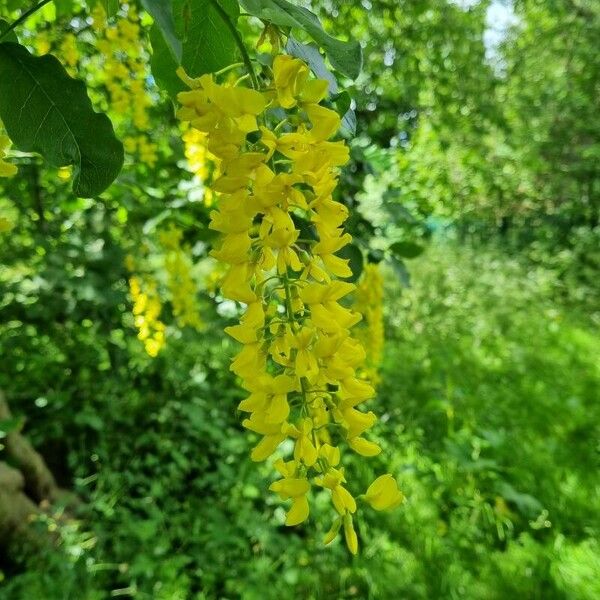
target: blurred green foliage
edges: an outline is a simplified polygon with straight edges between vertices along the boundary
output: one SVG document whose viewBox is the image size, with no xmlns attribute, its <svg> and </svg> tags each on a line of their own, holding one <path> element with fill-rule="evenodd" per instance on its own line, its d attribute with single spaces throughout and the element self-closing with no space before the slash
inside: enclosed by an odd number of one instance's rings
<svg viewBox="0 0 600 600">
<path fill-rule="evenodd" d="M 359 524 L 363 553 L 353 561 L 341 545 L 323 549 L 313 523 L 294 531 L 283 527 L 283 513 L 275 498 L 264 492 L 270 473 L 248 461 L 249 439 L 243 434 L 234 408 L 241 395 L 226 367 L 233 348 L 215 329 L 200 337 L 184 332 L 155 360 L 146 357 L 126 321 L 113 321 L 110 333 L 84 319 L 66 326 L 47 316 L 35 325 L 1 327 L 0 342 L 5 359 L 0 384 L 11 391 L 19 411 L 27 414 L 27 432 L 46 455 L 65 458 L 60 466 L 74 476 L 75 488 L 84 501 L 78 530 L 68 530 L 55 554 L 37 558 L 27 572 L 12 575 L 0 592 L 0 598 L 104 598 L 109 593 L 144 598 L 431 598 L 594 598 L 598 596 L 599 539 L 598 436 L 599 342 L 590 320 L 571 305 L 557 303 L 555 272 L 504 257 L 496 250 L 472 249 L 446 242 L 435 245 L 413 265 L 413 286 L 399 294 L 392 276 L 386 309 L 388 337 L 377 409 L 382 418 L 376 436 L 385 449 L 381 458 L 352 465 L 365 486 L 384 463 L 396 474 L 410 501 L 393 514 L 367 514 Z M 109 315 L 111 300 L 97 293 L 93 304 Z M 85 545 L 91 534 L 96 541 L 92 548 Z"/>
</svg>

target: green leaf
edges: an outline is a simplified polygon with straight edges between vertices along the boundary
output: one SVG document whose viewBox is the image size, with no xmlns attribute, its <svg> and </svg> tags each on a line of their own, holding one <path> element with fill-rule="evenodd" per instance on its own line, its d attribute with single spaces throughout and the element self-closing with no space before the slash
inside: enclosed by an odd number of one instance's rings
<svg viewBox="0 0 600 600">
<path fill-rule="evenodd" d="M 101 3 L 108 17 L 112 17 L 116 15 L 120 7 L 119 0 L 102 0 Z"/>
<path fill-rule="evenodd" d="M 123 146 L 115 136 L 110 120 L 105 115 L 94 112 L 83 83 L 70 77 L 57 59 L 52 54 L 39 57 L 32 56 L 24 46 L 12 43 L 1 43 L 0 48 L 0 115 L 9 136 L 17 149 L 27 152 L 38 152 L 54 167 L 74 165 L 73 191 L 79 197 L 90 197 L 98 195 L 108 187 L 120 172 L 123 161 Z"/>
<path fill-rule="evenodd" d="M 406 259 L 414 258 L 418 256 L 424 251 L 424 247 L 416 243 L 412 242 L 396 242 L 389 246 L 390 252 L 395 256 L 399 258 L 408 258 Z"/>
<path fill-rule="evenodd" d="M 343 91 L 332 98 L 338 112 L 342 117 L 341 124 L 342 134 L 349 137 L 353 137 L 356 133 L 357 119 L 354 111 L 351 107 L 352 100 L 350 95 L 347 91 Z"/>
<path fill-rule="evenodd" d="M 142 0 L 142 3 L 147 12 L 153 17 L 154 21 L 175 61 L 179 64 L 182 56 L 182 45 L 175 32 L 175 24 L 172 11 L 171 0 Z"/>
<path fill-rule="evenodd" d="M 18 43 L 18 39 L 14 30 L 12 30 L 0 41 L 5 42 L 11 42 Z M 0 35 L 9 27 L 9 23 L 4 19 L 0 19 Z"/>
<path fill-rule="evenodd" d="M 54 4 L 56 9 L 56 16 L 61 17 L 67 15 L 72 15 L 74 10 L 74 0 L 54 0 Z"/>
<path fill-rule="evenodd" d="M 234 62 L 236 50 L 236 44 L 222 17 L 210 0 L 173 0 L 172 5 L 173 37 L 179 44 L 179 51 L 174 54 L 172 45 L 164 26 L 156 20 L 150 32 L 152 51 L 151 67 L 153 75 L 158 85 L 174 98 L 178 92 L 186 89 L 184 84 L 180 81 L 175 72 L 180 63 L 188 75 L 193 77 L 216 71 Z M 239 14 L 239 7 L 235 0 L 220 0 L 219 3 L 234 25 Z"/>
<path fill-rule="evenodd" d="M 166 90 L 174 101 L 178 93 L 186 89 L 185 85 L 176 72 L 178 65 L 167 45 L 163 35 L 157 23 L 154 23 L 150 30 L 150 39 L 152 47 L 152 53 L 150 63 L 153 76 L 158 86 L 162 89 Z"/>
<path fill-rule="evenodd" d="M 403 285 L 406 287 L 410 287 L 410 274 L 404 262 L 393 255 L 390 260 L 392 267 Z"/>
<path fill-rule="evenodd" d="M 4 438 L 9 434 L 13 432 L 17 432 L 21 430 L 24 424 L 24 418 L 21 416 L 17 417 L 11 417 L 7 419 L 0 420 L 0 439 Z"/>
<path fill-rule="evenodd" d="M 336 39 L 325 32 L 318 18 L 312 12 L 305 8 L 297 6 L 285 0 L 240 0 L 240 4 L 248 13 L 281 27 L 287 27 L 304 30 L 316 42 L 321 46 L 326 53 L 333 67 L 354 80 L 360 73 L 362 62 L 362 50 L 358 41 L 350 41 L 346 42 Z"/>
<path fill-rule="evenodd" d="M 363 255 L 359 247 L 355 244 L 349 244 L 336 253 L 336 256 L 349 260 L 348 264 L 352 272 L 352 276 L 347 278 L 346 281 L 355 282 L 359 279 L 364 267 L 364 260 Z"/>
<path fill-rule="evenodd" d="M 188 75 L 196 77 L 202 74 L 216 71 L 233 63 L 236 51 L 235 41 L 223 19 L 210 0 L 173 0 L 173 13 L 177 37 L 182 40 L 181 63 Z M 219 0 L 219 4 L 235 25 L 239 13 L 239 7 L 236 0 Z"/>
</svg>

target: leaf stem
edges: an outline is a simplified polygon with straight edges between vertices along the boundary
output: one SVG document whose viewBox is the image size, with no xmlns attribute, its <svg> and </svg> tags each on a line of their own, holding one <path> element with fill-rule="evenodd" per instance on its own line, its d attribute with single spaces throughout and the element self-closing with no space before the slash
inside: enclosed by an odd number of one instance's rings
<svg viewBox="0 0 600 600">
<path fill-rule="evenodd" d="M 17 19 L 5 30 L 0 34 L 0 40 L 22 23 L 30 16 L 39 10 L 53 0 L 42 0 L 38 4 L 26 11 Z"/>
<path fill-rule="evenodd" d="M 243 61 L 250 76 L 252 81 L 253 87 L 258 90 L 260 86 L 251 62 L 248 52 L 238 31 L 229 16 L 219 3 L 218 0 L 209 0 L 229 30 L 242 56 Z"/>
</svg>

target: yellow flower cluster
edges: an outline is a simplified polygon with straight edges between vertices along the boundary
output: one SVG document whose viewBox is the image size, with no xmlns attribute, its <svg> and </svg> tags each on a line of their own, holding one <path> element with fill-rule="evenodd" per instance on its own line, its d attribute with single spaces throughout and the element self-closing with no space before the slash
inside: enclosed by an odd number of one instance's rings
<svg viewBox="0 0 600 600">
<path fill-rule="evenodd" d="M 75 69 L 79 60 L 79 52 L 77 46 L 77 37 L 72 33 L 66 33 L 62 38 L 59 49 L 59 54 L 66 65 L 71 69 Z"/>
<path fill-rule="evenodd" d="M 52 51 L 61 61 L 71 76 L 76 76 L 80 58 L 80 54 L 77 45 L 77 36 L 71 32 L 57 34 L 55 30 L 49 31 L 45 30 L 35 31 L 35 36 L 30 42 L 39 56 L 44 55 Z"/>
<path fill-rule="evenodd" d="M 157 162 L 157 146 L 151 140 L 146 132 L 150 130 L 150 119 L 148 110 L 152 103 L 152 99 L 146 87 L 148 63 L 143 46 L 140 42 L 140 26 L 137 11 L 132 4 L 127 4 L 127 15 L 110 24 L 104 9 L 99 2 L 92 11 L 92 28 L 98 38 L 96 44 L 104 59 L 102 71 L 104 84 L 109 94 L 111 108 L 121 120 L 131 119 L 132 124 L 137 133 L 124 138 L 125 150 L 130 154 L 137 154 L 142 162 L 151 167 Z"/>
<path fill-rule="evenodd" d="M 362 346 L 349 332 L 362 316 L 343 305 L 343 300 L 356 286 L 339 279 L 352 275 L 347 262 L 335 254 L 352 240 L 342 227 L 348 215 L 347 207 L 333 199 L 339 167 L 347 162 L 350 153 L 343 141 L 330 141 L 340 127 L 339 114 L 321 104 L 327 93 L 328 82 L 311 78 L 308 66 L 299 59 L 281 55 L 274 58 L 272 87 L 264 92 L 243 87 L 218 84 L 210 74 L 193 80 L 179 72 L 191 90 L 179 94 L 179 118 L 207 136 L 208 150 L 220 160 L 220 176 L 211 187 L 219 196 L 218 210 L 212 211 L 210 227 L 222 234 L 222 243 L 211 254 L 229 267 L 222 284 L 223 296 L 247 305 L 240 323 L 225 331 L 244 346 L 230 366 L 248 392 L 238 409 L 248 415 L 242 425 L 262 437 L 250 456 L 255 461 L 266 460 L 287 439 L 294 445 L 289 461 L 280 458 L 273 464 L 282 477 L 269 488 L 291 504 L 285 524 L 298 525 L 309 517 L 309 495 L 313 487 L 330 495 L 337 516 L 326 541 L 332 541 L 343 524 L 346 543 L 353 554 L 359 549 L 353 520 L 358 505 L 347 487 L 345 471 L 341 464 L 340 445 L 346 445 L 365 457 L 380 454 L 380 447 L 363 435 L 376 422 L 376 415 L 358 408 L 374 395 L 374 389 L 356 374 L 366 357 Z M 391 474 L 378 478 L 361 498 L 379 510 L 397 506 L 403 499 Z M 302 222 L 317 235 L 301 234 L 298 224 Z M 277 125 L 270 127 L 269 119 L 277 117 Z"/>
<path fill-rule="evenodd" d="M 189 326 L 199 330 L 202 326 L 196 299 L 196 285 L 191 275 L 192 263 L 187 250 L 182 245 L 183 232 L 177 228 L 172 226 L 160 234 L 160 240 L 166 252 L 165 257 L 165 267 L 168 277 L 167 282 L 171 297 L 174 315 L 180 327 Z"/>
<path fill-rule="evenodd" d="M 165 343 L 165 325 L 159 318 L 161 310 L 161 305 L 157 290 L 156 281 L 149 279 L 143 281 L 137 276 L 131 276 L 129 279 L 130 294 L 134 303 L 133 312 L 135 325 L 138 330 L 138 337 L 144 344 L 145 349 L 148 355 L 155 358 Z"/>
<path fill-rule="evenodd" d="M 209 152 L 207 146 L 207 134 L 190 127 L 183 134 L 182 139 L 184 143 L 184 150 L 188 165 L 190 171 L 196 175 L 202 185 L 204 205 L 211 206 L 213 202 L 213 192 L 208 186 L 210 176 L 214 169 L 214 158 Z"/>
<path fill-rule="evenodd" d="M 379 369 L 383 353 L 384 341 L 383 304 L 383 278 L 380 271 L 379 265 L 370 263 L 366 265 L 356 290 L 354 308 L 364 316 L 363 326 L 357 329 L 357 336 L 364 346 L 366 353 L 366 359 L 363 371 L 364 375 L 375 387 L 380 382 Z"/>
<path fill-rule="evenodd" d="M 32 41 L 32 44 L 36 51 L 40 55 L 44 55 L 50 52 L 52 47 L 52 42 L 49 35 L 47 31 L 38 31 Z"/>
<path fill-rule="evenodd" d="M 223 279 L 227 271 L 227 267 L 216 260 L 204 278 L 204 288 L 213 297 L 217 295 L 218 291 L 222 284 Z"/>
<path fill-rule="evenodd" d="M 0 177 L 12 177 L 16 174 L 18 170 L 16 166 L 4 160 L 6 156 L 6 151 L 10 145 L 10 139 L 5 135 L 0 132 Z"/>
</svg>

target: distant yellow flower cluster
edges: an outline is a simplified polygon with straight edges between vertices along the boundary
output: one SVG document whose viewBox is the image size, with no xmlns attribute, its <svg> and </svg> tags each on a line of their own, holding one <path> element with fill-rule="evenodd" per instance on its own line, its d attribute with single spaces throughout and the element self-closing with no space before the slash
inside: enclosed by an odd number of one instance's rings
<svg viewBox="0 0 600 600">
<path fill-rule="evenodd" d="M 358 503 L 348 488 L 340 447 L 347 446 L 365 457 L 380 454 L 380 447 L 363 435 L 376 421 L 375 413 L 361 411 L 360 406 L 374 396 L 374 388 L 358 375 L 365 359 L 365 351 L 349 331 L 362 317 L 342 304 L 356 286 L 341 280 L 352 275 L 348 262 L 335 254 L 352 240 L 342 227 L 348 215 L 347 207 L 333 199 L 339 167 L 347 162 L 350 153 L 343 141 L 330 141 L 340 127 L 340 115 L 320 103 L 327 94 L 328 82 L 312 78 L 308 66 L 299 59 L 281 55 L 274 58 L 272 87 L 266 92 L 229 84 L 221 85 L 209 74 L 193 80 L 179 72 L 191 90 L 179 94 L 179 118 L 206 136 L 208 149 L 220 162 L 220 175 L 211 186 L 218 195 L 218 210 L 212 211 L 210 227 L 222 234 L 222 242 L 211 254 L 229 268 L 222 281 L 223 296 L 247 305 L 240 323 L 225 331 L 244 346 L 230 365 L 249 394 L 239 405 L 239 410 L 248 414 L 242 425 L 262 438 L 250 456 L 255 461 L 266 460 L 287 440 L 294 446 L 290 459 L 278 458 L 274 466 L 282 477 L 269 488 L 291 503 L 285 524 L 296 525 L 309 518 L 309 497 L 312 489 L 327 491 L 337 514 L 326 542 L 333 540 L 342 526 L 348 547 L 353 554 L 359 549 L 353 519 Z M 391 474 L 378 478 L 360 498 L 379 510 L 396 507 L 404 499 Z M 272 114 L 278 115 L 276 124 L 268 122 Z"/>
<path fill-rule="evenodd" d="M 58 35 L 53 31 L 42 30 L 36 32 L 34 37 L 31 42 L 36 52 L 41 56 L 53 51 L 60 60 L 71 75 L 75 77 L 80 58 L 80 54 L 77 45 L 77 38 L 75 34 L 71 32 Z"/>
<path fill-rule="evenodd" d="M 209 152 L 207 146 L 207 137 L 205 133 L 190 127 L 183 134 L 184 150 L 189 169 L 201 182 L 203 189 L 203 200 L 205 205 L 211 206 L 213 202 L 213 193 L 209 186 L 209 182 L 211 174 L 214 168 L 214 158 Z"/>
<path fill-rule="evenodd" d="M 355 297 L 355 303 L 354 308 L 364 316 L 364 326 L 357 329 L 357 336 L 364 346 L 366 353 L 366 359 L 363 371 L 367 379 L 376 387 L 380 382 L 379 369 L 383 353 L 384 341 L 383 302 L 383 278 L 378 264 L 367 264 L 357 286 Z"/>
<path fill-rule="evenodd" d="M 104 84 L 108 91 L 111 109 L 122 120 L 129 119 L 137 133 L 126 136 L 123 143 L 128 154 L 137 154 L 142 162 L 151 167 L 157 162 L 157 147 L 147 133 L 150 129 L 150 118 L 148 110 L 152 103 L 152 99 L 146 87 L 147 69 L 147 57 L 143 55 L 144 49 L 140 41 L 140 24 L 136 9 L 132 4 L 127 4 L 127 13 L 125 17 L 118 17 L 114 23 L 109 23 L 105 10 L 99 2 L 92 11 L 92 27 L 97 37 L 97 49 L 101 52 L 104 62 L 102 70 Z"/>
<path fill-rule="evenodd" d="M 191 275 L 192 262 L 187 250 L 182 245 L 183 232 L 177 228 L 172 226 L 160 234 L 160 241 L 165 250 L 165 267 L 168 277 L 167 282 L 173 308 L 173 313 L 180 327 L 189 326 L 199 330 L 202 326 L 196 296 L 197 285 Z"/>
<path fill-rule="evenodd" d="M 158 295 L 156 282 L 152 278 L 147 278 L 143 280 L 139 277 L 134 275 L 129 278 L 129 285 L 131 297 L 134 303 L 133 312 L 135 325 L 138 330 L 138 337 L 144 344 L 145 349 L 148 355 L 155 358 L 165 344 L 165 324 L 160 320 L 161 306 L 160 300 Z"/>
<path fill-rule="evenodd" d="M 59 55 L 67 67 L 74 70 L 77 66 L 80 55 L 77 46 L 77 37 L 72 33 L 65 33 L 62 37 L 59 49 Z"/>
</svg>

